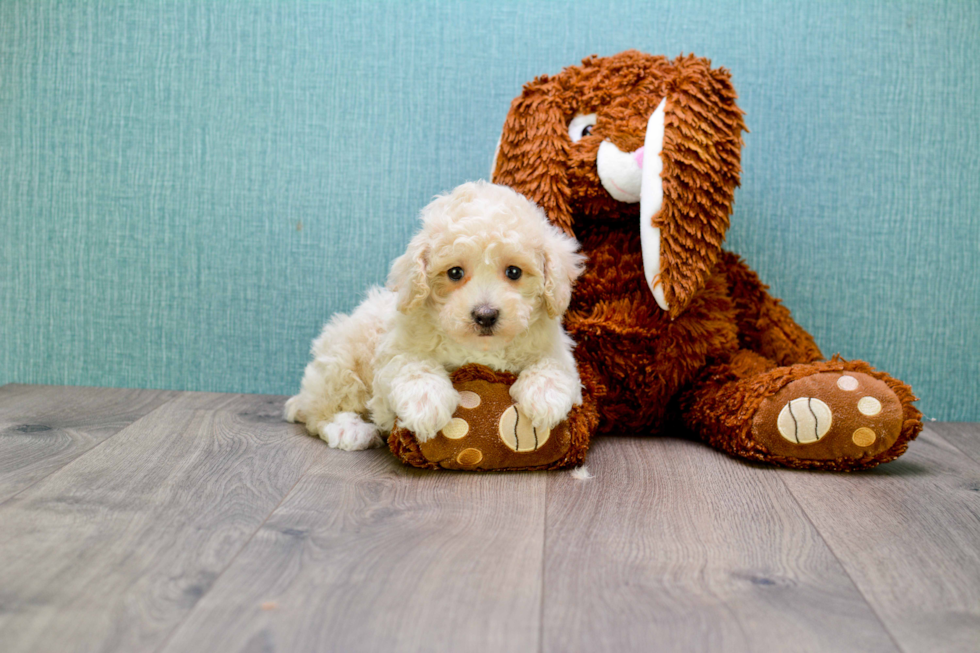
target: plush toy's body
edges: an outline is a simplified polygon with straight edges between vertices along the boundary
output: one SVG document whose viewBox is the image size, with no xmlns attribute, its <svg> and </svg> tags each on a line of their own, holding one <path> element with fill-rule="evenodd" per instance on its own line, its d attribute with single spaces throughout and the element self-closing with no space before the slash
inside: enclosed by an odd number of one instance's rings
<svg viewBox="0 0 980 653">
<path fill-rule="evenodd" d="M 867 468 L 900 456 L 922 425 L 909 387 L 860 361 L 824 360 L 813 340 L 738 257 L 721 249 L 740 172 L 742 118 L 728 72 L 692 55 L 671 61 L 631 50 L 609 58 L 590 58 L 554 77 L 543 76 L 526 85 L 523 94 L 512 103 L 495 160 L 494 182 L 509 185 L 541 205 L 556 224 L 578 237 L 589 260 L 586 273 L 577 283 L 564 324 L 577 343 L 576 356 L 585 385 L 596 388 L 600 432 L 630 434 L 663 433 L 667 427 L 687 428 L 713 446 L 737 456 L 793 467 L 846 470 Z"/>
<path fill-rule="evenodd" d="M 824 361 L 812 338 L 790 318 L 789 312 L 768 294 L 754 273 L 735 255 L 723 253 L 710 276 L 683 313 L 673 319 L 657 305 L 651 293 L 645 289 L 638 236 L 599 227 L 585 238 L 583 250 L 593 262 L 581 281 L 566 319 L 566 329 L 578 343 L 576 352 L 583 377 L 605 390 L 598 400 L 600 433 L 657 434 L 670 428 L 691 430 L 714 446 L 735 455 L 792 467 L 816 467 L 841 470 L 865 468 L 898 457 L 919 426 L 908 387 L 858 361 Z M 800 396 L 819 400 L 830 409 L 832 423 L 817 443 L 796 432 L 802 443 L 789 442 L 778 430 L 778 417 L 783 405 Z M 778 404 L 778 410 L 753 430 L 760 407 L 787 384 L 806 378 L 811 380 Z M 798 428 L 816 429 L 816 404 L 802 407 Z M 871 397 L 882 405 L 875 415 L 863 415 L 856 409 L 864 397 Z M 874 430 L 874 439 L 859 446 L 864 429 Z"/>
<path fill-rule="evenodd" d="M 594 431 L 630 435 L 690 431 L 712 446 L 739 457 L 788 467 L 839 470 L 866 469 L 899 457 L 922 427 L 910 387 L 861 361 L 825 360 L 812 338 L 738 257 L 721 249 L 739 180 L 743 122 L 728 72 L 692 55 L 673 60 L 630 51 L 606 58 L 593 57 L 552 77 L 542 76 L 527 84 L 511 106 L 494 160 L 493 181 L 513 188 L 543 207 L 552 222 L 578 238 L 588 259 L 586 273 L 577 281 L 564 324 L 574 341 L 589 419 L 572 418 L 574 451 L 547 465 L 528 459 L 529 469 L 577 463 Z M 410 465 L 495 469 L 487 458 L 481 467 L 462 465 L 445 452 L 427 454 L 411 446 L 411 434 L 396 429 L 389 444 Z M 498 419 L 489 418 L 485 442 L 498 438 Z M 520 467 L 510 458 L 496 468 Z"/>
</svg>

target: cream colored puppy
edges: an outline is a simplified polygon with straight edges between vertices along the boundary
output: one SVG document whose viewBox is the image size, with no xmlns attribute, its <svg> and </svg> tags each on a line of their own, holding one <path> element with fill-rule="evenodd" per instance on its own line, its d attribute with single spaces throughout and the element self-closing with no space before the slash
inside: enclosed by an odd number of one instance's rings
<svg viewBox="0 0 980 653">
<path fill-rule="evenodd" d="M 287 401 L 284 415 L 290 422 L 305 422 L 307 430 L 338 449 L 357 450 L 382 445 L 380 433 L 390 432 L 396 420 L 423 442 L 435 436 L 451 419 L 460 399 L 450 380 L 450 373 L 467 362 L 519 375 L 509 394 L 537 428 L 552 428 L 564 419 L 574 404 L 581 403 L 581 385 L 572 351 L 573 343 L 562 328 L 561 318 L 570 301 L 572 283 L 582 273 L 584 257 L 577 253 L 578 243 L 549 223 L 542 210 L 513 190 L 484 182 L 471 182 L 437 198 L 421 211 L 422 229 L 409 243 L 407 252 L 393 262 L 386 289 L 371 288 L 365 301 L 350 315 L 335 315 L 312 345 L 313 361 L 306 367 L 300 393 Z"/>
</svg>

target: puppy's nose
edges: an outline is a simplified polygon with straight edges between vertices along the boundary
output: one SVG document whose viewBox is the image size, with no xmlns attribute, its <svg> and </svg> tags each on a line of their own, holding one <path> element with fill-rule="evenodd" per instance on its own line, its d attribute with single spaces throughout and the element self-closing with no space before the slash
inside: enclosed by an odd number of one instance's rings
<svg viewBox="0 0 980 653">
<path fill-rule="evenodd" d="M 497 321 L 500 311 L 487 305 L 481 305 L 472 311 L 471 315 L 475 323 L 485 329 L 493 327 Z"/>
</svg>

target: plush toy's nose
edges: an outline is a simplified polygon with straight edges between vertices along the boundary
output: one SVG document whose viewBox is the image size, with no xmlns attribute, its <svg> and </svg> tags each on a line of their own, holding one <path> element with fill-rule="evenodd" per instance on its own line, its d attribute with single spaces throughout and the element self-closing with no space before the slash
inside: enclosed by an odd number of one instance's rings
<svg viewBox="0 0 980 653">
<path fill-rule="evenodd" d="M 471 316 L 476 324 L 485 329 L 493 327 L 497 321 L 499 314 L 499 310 L 486 305 L 482 305 L 472 310 Z"/>
<path fill-rule="evenodd" d="M 643 146 L 631 152 L 621 151 L 611 140 L 603 140 L 597 152 L 596 164 L 600 182 L 610 196 L 620 202 L 631 204 L 640 203 L 640 233 L 645 279 L 658 305 L 664 310 L 668 310 L 663 283 L 660 277 L 660 229 L 653 225 L 653 217 L 659 213 L 663 203 L 663 184 L 662 180 L 663 164 L 661 156 L 663 146 L 666 97 L 648 118 Z M 652 150 L 650 166 L 644 166 L 647 146 Z"/>
</svg>

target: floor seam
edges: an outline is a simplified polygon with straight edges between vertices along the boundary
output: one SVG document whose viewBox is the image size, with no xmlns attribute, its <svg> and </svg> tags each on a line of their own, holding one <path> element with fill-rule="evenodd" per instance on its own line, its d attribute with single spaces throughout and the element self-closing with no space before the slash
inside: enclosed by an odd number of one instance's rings
<svg viewBox="0 0 980 653">
<path fill-rule="evenodd" d="M 874 605 L 865 594 L 840 557 L 837 552 L 824 536 L 822 532 L 811 519 L 809 514 L 801 503 L 791 487 L 784 480 L 778 470 L 772 470 L 779 475 L 779 479 L 803 515 L 806 521 L 822 541 L 839 565 L 841 570 L 864 601 L 875 618 L 885 631 L 895 647 L 897 651 L 907 651 L 900 644 Z"/>
<path fill-rule="evenodd" d="M 216 576 L 206 592 L 202 594 L 179 622 L 174 626 L 161 643 L 154 651 L 158 653 L 166 648 L 174 636 L 196 610 L 201 603 L 217 584 L 230 567 L 267 523 L 270 519 L 292 493 L 300 482 L 306 477 L 313 465 L 312 459 L 307 467 L 298 477 L 294 484 L 283 495 L 279 502 L 274 506 L 263 520 L 242 544 L 238 551 L 234 554 Z"/>
<path fill-rule="evenodd" d="M 6 504 L 41 482 L 66 469 L 92 452 L 101 447 L 110 440 L 131 427 L 140 421 L 150 416 L 172 403 L 176 397 L 166 401 L 150 411 L 138 417 L 125 425 L 118 430 L 94 445 L 82 451 L 75 457 L 64 464 L 39 477 L 26 486 L 17 491 L 16 493 L 0 501 L 0 510 L 2 510 Z"/>
<path fill-rule="evenodd" d="M 538 649 L 539 653 L 543 653 L 544 649 L 544 627 L 545 605 L 546 580 L 548 532 L 548 522 L 549 504 L 548 499 L 553 476 L 549 475 L 545 478 L 544 485 L 544 509 L 542 531 L 541 580 L 540 583 L 538 639 Z"/>
</svg>

